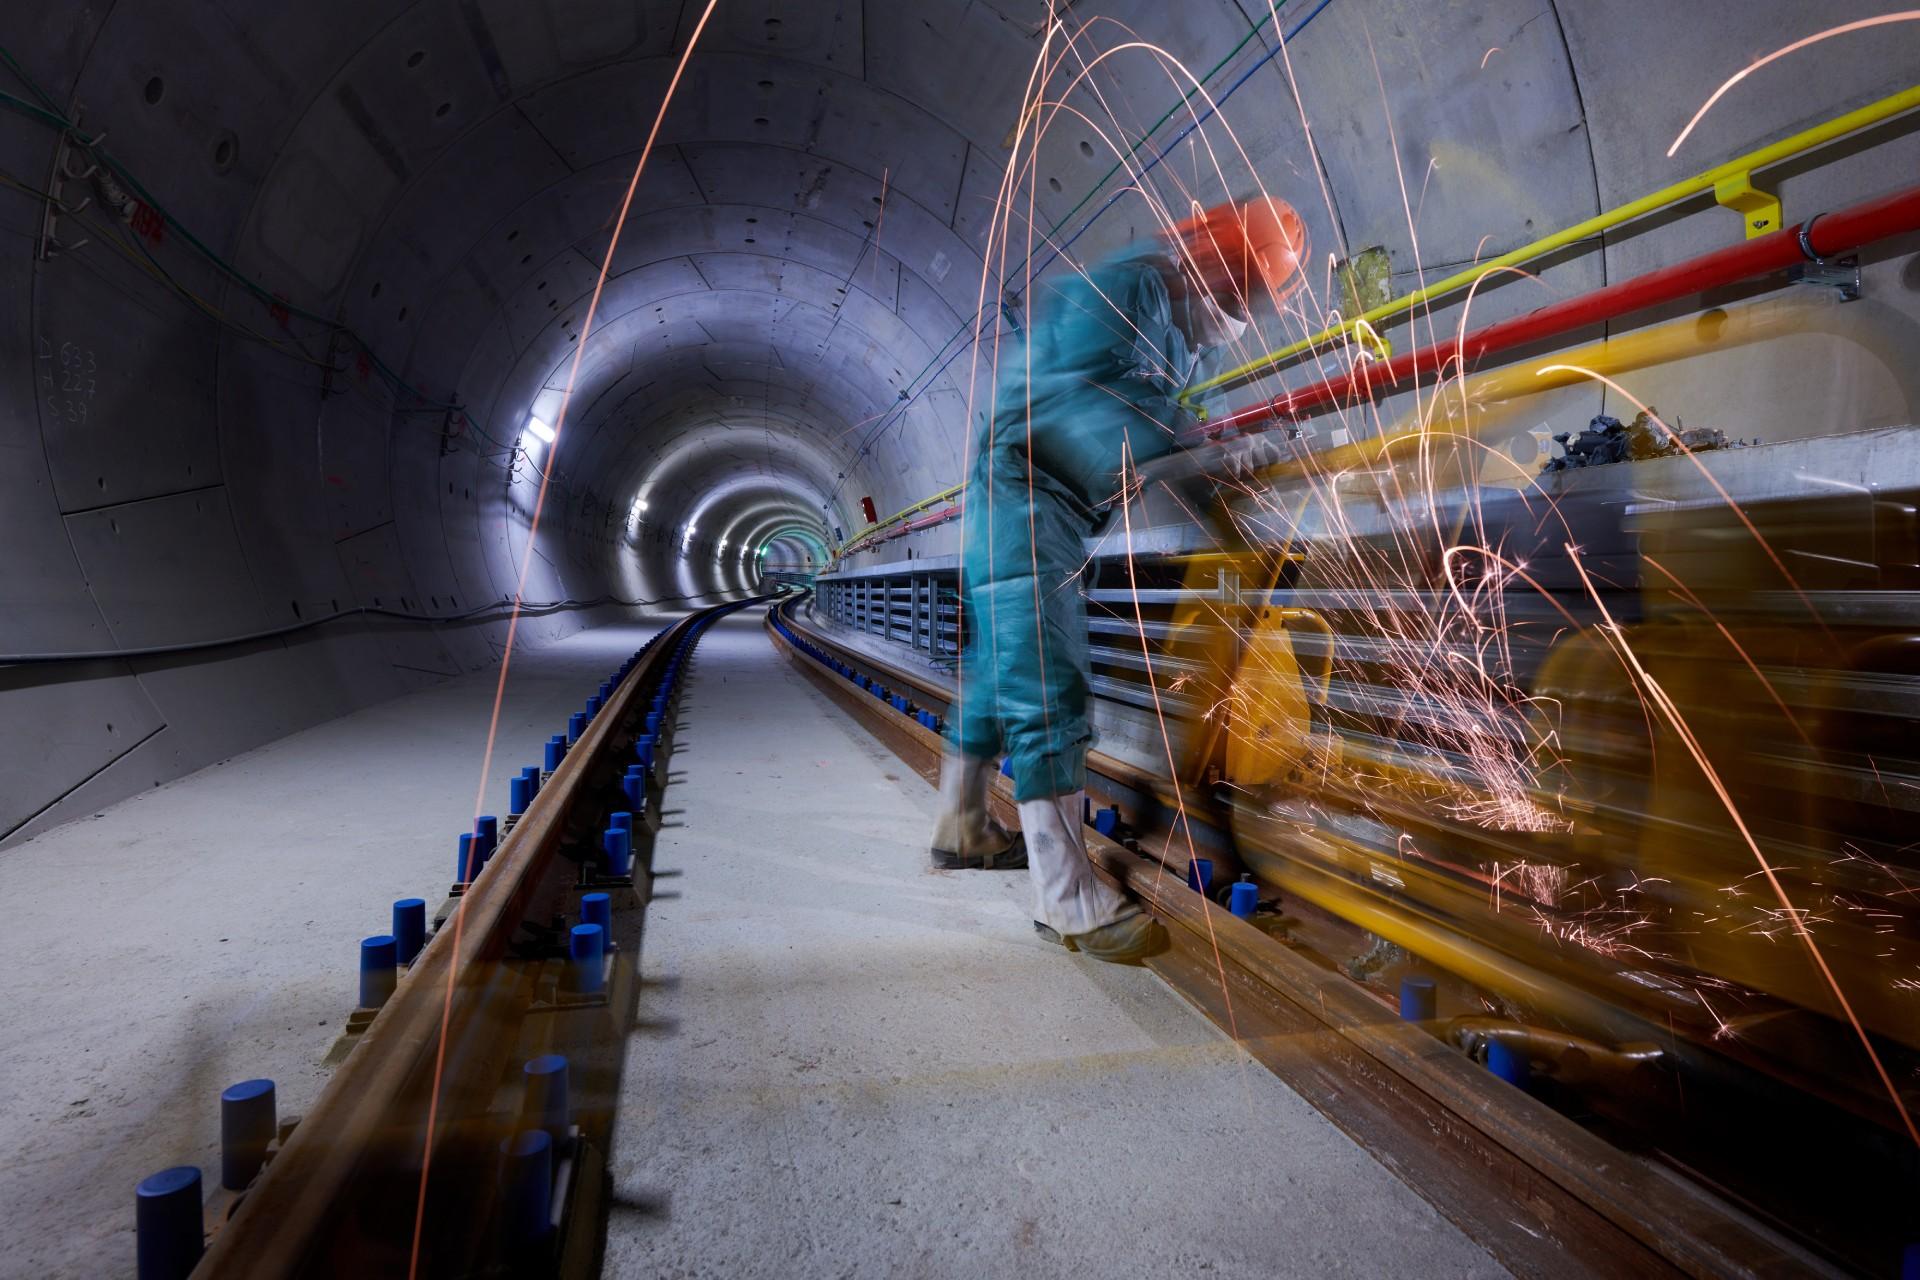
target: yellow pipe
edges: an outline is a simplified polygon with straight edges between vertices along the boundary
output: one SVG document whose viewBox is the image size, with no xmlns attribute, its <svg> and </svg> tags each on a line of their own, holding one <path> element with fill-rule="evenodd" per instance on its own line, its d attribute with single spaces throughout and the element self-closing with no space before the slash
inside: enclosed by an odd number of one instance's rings
<svg viewBox="0 0 1920 1280">
<path fill-rule="evenodd" d="M 1403 313 L 1434 297 L 1469 285 L 1490 272 L 1535 258 L 1703 192 L 1717 190 L 1723 181 L 1750 178 L 1751 170 L 1771 165 L 1920 106 L 1920 84 L 1745 155 L 1473 267 L 1285 347 L 1187 389 L 1180 398 L 1186 405 L 1203 393 L 1273 367 L 1314 346 L 1329 341 L 1357 326 L 1373 327 L 1377 322 Z M 856 549 L 861 540 L 939 502 L 957 497 L 965 485 L 952 486 L 859 531 L 833 554 L 835 559 Z"/>
<path fill-rule="evenodd" d="M 1273 367 L 1310 348 L 1339 337 L 1358 325 L 1375 325 L 1441 295 L 1469 286 L 1489 273 L 1539 257 L 1698 194 L 1715 191 L 1724 180 L 1749 179 L 1752 171 L 1778 162 L 1920 106 L 1920 84 L 1729 161 L 1446 278 L 1209 379 L 1183 391 L 1181 401 L 1188 404 L 1207 391 L 1241 381 Z"/>
<path fill-rule="evenodd" d="M 948 501 L 957 497 L 965 487 L 963 482 L 921 500 L 882 520 L 874 523 L 858 531 L 834 554 L 839 555 L 855 549 L 862 540 L 943 501 Z"/>
</svg>

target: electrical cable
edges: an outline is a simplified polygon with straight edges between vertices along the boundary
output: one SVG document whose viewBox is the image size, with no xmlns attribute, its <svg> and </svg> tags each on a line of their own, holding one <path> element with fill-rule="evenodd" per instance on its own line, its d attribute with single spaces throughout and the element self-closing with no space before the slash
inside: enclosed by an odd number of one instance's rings
<svg viewBox="0 0 1920 1280">
<path fill-rule="evenodd" d="M 343 336 L 365 354 L 373 368 L 396 388 L 434 408 L 459 409 L 458 405 L 438 400 L 415 388 L 383 361 L 371 346 L 350 327 L 297 306 L 269 292 L 204 243 L 159 201 L 113 154 L 98 145 L 99 134 L 90 139 L 77 124 L 53 108 L 53 102 L 4 47 L 0 45 L 0 62 L 4 62 L 48 108 L 43 108 L 0 90 L 0 103 L 70 134 L 80 147 L 106 167 L 167 224 L 223 274 L 271 310 L 281 310 L 323 326 L 328 331 Z"/>
<path fill-rule="evenodd" d="M 10 654 L 0 654 L 0 667 L 101 662 L 168 656 L 239 646 L 299 633 L 360 616 L 378 617 L 418 624 L 432 624 L 475 621 L 487 614 L 504 615 L 512 610 L 511 600 L 450 614 L 426 614 L 375 606 L 362 606 L 287 625 L 234 636 L 133 648 Z M 607 606 L 636 608 L 695 598 L 684 594 L 647 600 L 626 600 L 609 594 L 586 600 L 567 599 L 521 605 L 521 614 L 537 616 Z"/>
</svg>

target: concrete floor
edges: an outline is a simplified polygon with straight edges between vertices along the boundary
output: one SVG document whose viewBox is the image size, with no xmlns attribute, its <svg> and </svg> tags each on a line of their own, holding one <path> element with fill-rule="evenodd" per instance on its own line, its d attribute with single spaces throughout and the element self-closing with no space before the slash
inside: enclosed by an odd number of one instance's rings
<svg viewBox="0 0 1920 1280">
<path fill-rule="evenodd" d="M 706 633 L 687 697 L 657 865 L 675 872 L 648 913 L 643 1021 L 628 1061 L 608 1276 L 1106 1275 L 1206 1271 L 1224 1275 L 1501 1275 L 1495 1263 L 1145 972 L 1072 958 L 1032 937 L 1022 874 L 931 874 L 922 847 L 934 794 L 772 653 L 752 609 Z M 282 1114 L 304 1110 L 325 1080 L 318 1065 L 353 1002 L 357 939 L 385 929 L 393 898 L 442 894 L 471 800 L 495 678 L 489 671 L 303 731 L 0 853 L 0 964 L 14 978 L 0 1027 L 0 1277 L 88 1277 L 132 1273 L 132 1188 L 146 1172 L 188 1161 L 217 1178 L 218 1091 L 260 1074 L 277 1080 Z M 490 798 L 655 624 L 601 628 L 516 657 L 487 794 Z"/>
<path fill-rule="evenodd" d="M 421 895 L 433 909 L 451 881 L 457 835 L 469 823 L 497 674 L 486 670 L 302 731 L 0 852 L 0 969 L 10 981 L 0 1012 L 0 1277 L 46 1278 L 132 1275 L 134 1188 L 142 1176 L 169 1165 L 198 1162 L 209 1190 L 217 1180 L 218 1092 L 232 1082 L 261 1075 L 275 1080 L 282 1115 L 307 1108 L 325 1079 L 318 1066 L 355 1001 L 358 939 L 388 930 L 393 899 Z M 486 796 L 504 812 L 506 783 L 614 668 L 674 613 L 654 623 L 602 627 L 515 655 Z"/>
<path fill-rule="evenodd" d="M 641 1027 L 630 1050 L 614 1156 L 616 1195 L 604 1274 L 617 1277 L 1012 1276 L 1503 1276 L 1494 1261 L 1144 970 L 1105 966 L 1038 941 L 1031 929 L 1025 873 L 932 873 L 923 850 L 936 796 L 782 660 L 774 660 L 754 609 L 715 625 L 702 640 L 683 711 L 666 808 L 680 813 L 655 852 L 664 894 L 648 909 Z"/>
</svg>

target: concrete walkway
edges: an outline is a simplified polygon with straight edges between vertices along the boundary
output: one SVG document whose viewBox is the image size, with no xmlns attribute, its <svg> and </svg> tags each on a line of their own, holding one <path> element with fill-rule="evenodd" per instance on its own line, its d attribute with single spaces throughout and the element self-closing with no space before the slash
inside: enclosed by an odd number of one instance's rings
<svg viewBox="0 0 1920 1280">
<path fill-rule="evenodd" d="M 199 1163 L 208 1190 L 218 1181 L 218 1093 L 228 1084 L 260 1075 L 275 1080 L 282 1115 L 307 1109 L 325 1078 L 319 1064 L 355 1001 L 358 939 L 388 930 L 393 899 L 418 895 L 437 907 L 452 877 L 457 835 L 469 823 L 498 673 L 489 669 L 297 733 L 0 852 L 0 969 L 9 981 L 0 1009 L 0 1277 L 132 1276 L 135 1185 L 144 1175 L 174 1164 Z M 515 655 L 486 796 L 504 812 L 506 783 L 613 669 L 674 613 L 650 624 L 607 626 Z"/>
<path fill-rule="evenodd" d="M 720 622 L 703 637 L 685 701 L 666 807 L 679 825 L 662 832 L 655 865 L 669 874 L 647 916 L 641 1027 L 630 1049 L 614 1155 L 617 1188 L 604 1274 L 619 1277 L 1498 1276 L 1497 1264 L 1144 970 L 1106 966 L 1038 941 L 1031 930 L 1025 873 L 931 873 L 924 850 L 935 793 L 770 650 L 755 608 Z"/>
</svg>

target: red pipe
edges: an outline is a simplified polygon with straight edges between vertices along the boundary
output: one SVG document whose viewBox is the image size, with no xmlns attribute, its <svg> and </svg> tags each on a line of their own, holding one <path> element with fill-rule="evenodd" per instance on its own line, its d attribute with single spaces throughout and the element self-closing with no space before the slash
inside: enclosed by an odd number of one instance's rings
<svg viewBox="0 0 1920 1280">
<path fill-rule="evenodd" d="M 1767 275 L 1816 258 L 1828 258 L 1892 236 L 1920 229 L 1920 186 L 1910 188 L 1836 212 L 1822 214 L 1797 225 L 1498 322 L 1458 340 L 1417 349 L 1380 363 L 1363 362 L 1346 374 L 1299 387 L 1206 421 L 1184 443 L 1216 438 L 1227 429 L 1258 430 L 1265 419 L 1298 419 L 1336 402 L 1355 401 L 1405 381 L 1418 372 L 1433 374 L 1456 355 L 1463 369 L 1485 356 L 1530 344 L 1710 289 Z"/>
</svg>

